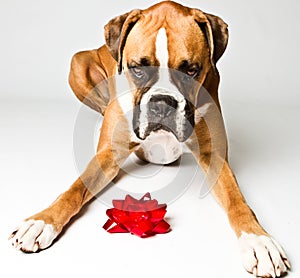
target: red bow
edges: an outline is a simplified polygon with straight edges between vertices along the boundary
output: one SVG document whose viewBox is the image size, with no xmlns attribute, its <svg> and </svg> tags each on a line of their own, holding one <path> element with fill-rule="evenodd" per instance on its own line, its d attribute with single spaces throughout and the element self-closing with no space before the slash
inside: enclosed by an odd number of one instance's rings
<svg viewBox="0 0 300 278">
<path fill-rule="evenodd" d="M 156 234 L 166 233 L 170 231 L 170 225 L 163 219 L 166 213 L 167 204 L 158 204 L 158 201 L 154 199 L 152 201 L 150 193 L 146 193 L 140 200 L 138 200 L 129 195 L 126 195 L 125 200 L 113 200 L 113 204 L 114 208 L 106 210 L 106 213 L 109 218 L 103 227 L 106 230 L 110 233 L 124 233 L 129 232 L 143 238 L 146 237 L 152 236 Z M 112 227 L 110 226 L 116 224 Z"/>
</svg>

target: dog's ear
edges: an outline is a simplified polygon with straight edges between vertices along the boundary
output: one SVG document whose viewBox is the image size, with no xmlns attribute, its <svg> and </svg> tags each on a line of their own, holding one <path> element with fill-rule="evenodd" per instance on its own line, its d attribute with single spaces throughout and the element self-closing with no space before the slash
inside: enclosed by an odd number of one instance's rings
<svg viewBox="0 0 300 278">
<path fill-rule="evenodd" d="M 207 14 L 205 14 L 210 24 L 212 30 L 214 43 L 214 52 L 213 56 L 215 63 L 216 63 L 223 54 L 227 46 L 228 42 L 228 26 L 220 17 L 205 13 Z"/>
<path fill-rule="evenodd" d="M 215 65 L 223 54 L 226 48 L 228 41 L 228 25 L 219 17 L 214 15 L 208 14 L 194 8 L 194 14 L 195 20 L 203 31 L 207 38 L 211 53 L 211 58 Z"/>
<path fill-rule="evenodd" d="M 114 18 L 107 23 L 104 28 L 106 44 L 108 49 L 112 56 L 118 63 L 118 68 L 119 74 L 122 70 L 122 54 L 126 39 L 129 33 L 135 24 L 141 17 L 141 10 L 134 10 L 132 11 Z"/>
</svg>

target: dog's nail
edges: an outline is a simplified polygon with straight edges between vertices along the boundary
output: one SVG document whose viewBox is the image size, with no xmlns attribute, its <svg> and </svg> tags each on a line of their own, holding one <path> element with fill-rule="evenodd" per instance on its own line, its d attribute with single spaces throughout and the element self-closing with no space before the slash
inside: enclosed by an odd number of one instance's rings
<svg viewBox="0 0 300 278">
<path fill-rule="evenodd" d="M 253 275 L 256 276 L 257 276 L 257 267 L 255 266 L 252 271 Z"/>
<path fill-rule="evenodd" d="M 280 267 L 278 266 L 277 265 L 276 272 L 276 277 L 280 277 L 281 273 Z"/>
<path fill-rule="evenodd" d="M 13 238 L 16 234 L 18 232 L 19 228 L 16 228 L 11 234 L 8 239 L 9 240 Z"/>
<path fill-rule="evenodd" d="M 286 268 L 291 269 L 291 266 L 287 258 L 283 258 L 284 264 L 288 267 Z"/>
<path fill-rule="evenodd" d="M 10 240 L 14 237 L 16 232 L 12 233 L 8 238 L 8 240 Z"/>
<path fill-rule="evenodd" d="M 271 269 L 270 274 L 273 278 L 276 278 L 278 276 L 276 275 L 274 270 L 272 270 Z"/>
<path fill-rule="evenodd" d="M 33 250 L 33 252 L 36 252 L 39 248 L 39 244 L 37 241 L 34 245 Z"/>
</svg>

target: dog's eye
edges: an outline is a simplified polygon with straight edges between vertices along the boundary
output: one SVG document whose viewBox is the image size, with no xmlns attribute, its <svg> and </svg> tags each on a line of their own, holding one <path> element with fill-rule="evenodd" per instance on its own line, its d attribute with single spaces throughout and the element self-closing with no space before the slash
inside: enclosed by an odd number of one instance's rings
<svg viewBox="0 0 300 278">
<path fill-rule="evenodd" d="M 187 69 L 186 73 L 189 77 L 193 78 L 197 77 L 200 71 L 200 68 L 196 67 L 198 68 L 192 67 L 194 68 Z"/>
<path fill-rule="evenodd" d="M 192 67 L 194 68 L 190 68 L 183 71 L 184 74 L 183 74 L 181 78 L 182 82 L 190 82 L 198 77 L 198 76 L 200 72 L 200 68 L 196 67 L 198 68 Z"/>
<path fill-rule="evenodd" d="M 145 74 L 143 69 L 140 67 L 132 67 L 131 69 L 134 74 L 137 78 L 142 78 L 144 75 Z"/>
<path fill-rule="evenodd" d="M 191 69 L 187 71 L 187 74 L 192 77 L 196 75 L 195 74 L 197 73 L 197 70 L 195 69 Z"/>
<path fill-rule="evenodd" d="M 192 63 L 187 60 L 183 60 L 178 69 L 180 72 L 184 73 L 184 77 L 182 77 L 183 81 L 187 81 L 193 79 L 194 79 L 199 76 L 200 73 L 202 68 L 201 64 L 197 63 Z"/>
</svg>

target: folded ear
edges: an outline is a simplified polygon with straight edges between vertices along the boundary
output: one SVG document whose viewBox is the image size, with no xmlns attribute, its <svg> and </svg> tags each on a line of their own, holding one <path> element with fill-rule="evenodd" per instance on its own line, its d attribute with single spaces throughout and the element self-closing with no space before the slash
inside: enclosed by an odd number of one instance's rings
<svg viewBox="0 0 300 278">
<path fill-rule="evenodd" d="M 141 16 L 141 10 L 134 10 L 132 11 L 114 18 L 107 23 L 104 28 L 106 44 L 108 49 L 112 56 L 118 63 L 118 68 L 119 74 L 122 70 L 122 54 L 125 43 L 128 35 L 131 30 L 135 24 Z"/>
<path fill-rule="evenodd" d="M 194 8 L 194 14 L 195 20 L 199 26 L 204 32 L 207 38 L 210 49 L 211 55 L 211 59 L 215 65 L 223 54 L 226 48 L 228 41 L 228 25 L 219 17 L 214 15 L 208 14 Z"/>
<path fill-rule="evenodd" d="M 205 13 L 207 14 L 205 14 L 211 26 L 212 31 L 213 35 L 214 45 L 214 53 L 213 57 L 215 62 L 216 63 L 223 54 L 227 46 L 228 42 L 228 26 L 220 17 Z"/>
</svg>

